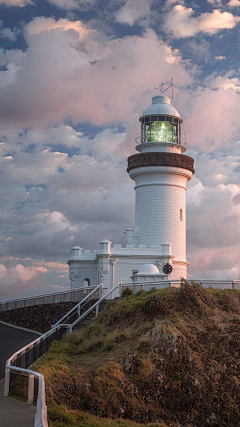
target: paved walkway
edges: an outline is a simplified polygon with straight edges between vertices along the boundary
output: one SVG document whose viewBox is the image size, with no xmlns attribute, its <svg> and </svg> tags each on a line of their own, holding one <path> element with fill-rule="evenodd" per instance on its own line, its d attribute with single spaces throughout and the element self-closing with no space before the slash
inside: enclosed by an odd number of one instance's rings
<svg viewBox="0 0 240 427">
<path fill-rule="evenodd" d="M 0 395 L 0 423 L 1 427 L 34 427 L 34 420 L 36 409 L 36 407 L 32 405 L 28 405 L 18 400 L 9 397 L 5 398 Z"/>
<path fill-rule="evenodd" d="M 3 381 L 1 381 L 0 390 L 0 427 L 33 427 L 36 407 L 9 397 L 7 398 L 3 397 Z M 38 337 L 39 334 L 0 323 L 0 379 L 4 378 L 4 369 L 6 361 L 11 355 Z"/>
<path fill-rule="evenodd" d="M 22 329 L 16 328 L 14 326 L 10 326 L 6 324 L 0 323 L 0 379 L 4 378 L 4 370 L 6 361 L 10 356 L 35 339 L 40 336 L 39 334 Z"/>
</svg>

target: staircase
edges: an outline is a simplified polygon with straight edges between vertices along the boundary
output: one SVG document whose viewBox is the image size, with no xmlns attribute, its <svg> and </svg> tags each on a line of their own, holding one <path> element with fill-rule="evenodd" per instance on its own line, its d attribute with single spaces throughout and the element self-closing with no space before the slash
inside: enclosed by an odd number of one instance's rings
<svg viewBox="0 0 240 427">
<path fill-rule="evenodd" d="M 91 311 L 74 327 L 74 330 L 79 330 L 86 327 L 90 325 L 91 322 L 95 319 L 96 315 L 95 310 L 94 310 L 92 311 Z M 103 300 L 99 305 L 99 312 L 101 311 L 107 306 L 108 302 L 109 301 Z M 84 312 L 88 310 L 90 307 L 96 303 L 96 300 L 93 300 L 89 302 L 89 306 L 84 310 Z"/>
</svg>

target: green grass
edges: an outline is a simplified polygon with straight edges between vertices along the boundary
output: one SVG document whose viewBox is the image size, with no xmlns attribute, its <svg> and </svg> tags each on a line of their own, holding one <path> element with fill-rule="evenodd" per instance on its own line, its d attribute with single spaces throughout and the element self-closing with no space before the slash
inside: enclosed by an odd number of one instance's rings
<svg viewBox="0 0 240 427">
<path fill-rule="evenodd" d="M 210 381 L 212 387 L 218 386 L 226 370 L 235 368 L 236 372 L 230 374 L 230 388 L 239 387 L 240 379 L 236 373 L 240 365 L 240 360 L 231 362 L 229 366 L 227 361 L 235 353 L 234 340 L 229 342 L 229 327 L 235 327 L 234 321 L 239 323 L 240 307 L 240 290 L 226 290 L 204 289 L 196 284 L 190 285 L 184 282 L 180 289 L 168 288 L 162 290 L 140 291 L 135 295 L 126 295 L 122 298 L 112 301 L 90 326 L 81 331 L 77 331 L 67 336 L 61 342 L 54 341 L 48 353 L 33 366 L 45 376 L 46 384 L 51 388 L 53 399 L 48 400 L 48 410 L 51 427 L 79 426 L 84 427 L 136 427 L 142 425 L 129 420 L 117 419 L 123 401 L 133 419 L 140 421 L 139 414 L 144 412 L 146 408 L 155 416 L 151 419 L 165 418 L 166 423 L 149 424 L 149 426 L 178 426 L 164 412 L 175 410 L 167 408 L 173 404 L 177 410 L 177 415 L 191 407 L 192 402 L 198 402 L 201 388 L 205 405 L 215 405 L 215 393 L 207 395 Z M 155 381 L 156 395 L 161 388 L 161 377 L 163 373 L 166 388 L 157 401 L 146 401 L 145 397 L 131 393 L 131 388 L 136 386 L 139 392 L 147 385 L 151 389 L 157 376 L 160 382 L 158 387 Z M 82 399 L 73 394 L 69 399 L 65 390 L 69 386 L 74 388 L 76 384 L 85 384 L 91 382 L 91 399 Z M 137 361 L 132 370 L 127 371 L 125 365 L 127 358 L 137 354 Z M 175 353 L 171 353 L 175 337 L 178 342 Z M 103 417 L 110 408 L 113 419 Z M 192 385 L 197 378 L 197 385 L 186 386 L 186 377 Z M 123 383 L 127 380 L 130 384 L 130 388 L 124 388 Z M 93 407 L 89 405 L 94 399 L 98 402 Z M 234 350 L 229 352 L 228 345 L 234 346 Z M 93 412 L 98 416 L 91 415 L 87 410 Z M 196 425 L 206 425 L 206 419 L 204 422 Z M 198 417 L 197 412 L 190 417 Z M 232 405 L 230 401 L 226 410 Z M 70 410 L 77 407 L 77 411 Z"/>
<path fill-rule="evenodd" d="M 49 427 L 99 427 L 167 427 L 164 421 L 158 422 L 160 423 L 141 424 L 128 420 L 120 419 L 115 419 L 103 418 L 92 415 L 84 411 L 74 411 L 68 410 L 61 406 L 57 406 L 53 400 L 49 398 L 48 403 L 48 413 L 50 420 Z"/>
</svg>

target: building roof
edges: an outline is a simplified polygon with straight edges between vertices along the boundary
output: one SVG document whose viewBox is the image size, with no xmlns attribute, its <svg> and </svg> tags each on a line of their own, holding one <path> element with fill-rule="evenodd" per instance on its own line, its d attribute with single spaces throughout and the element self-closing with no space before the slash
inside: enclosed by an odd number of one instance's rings
<svg viewBox="0 0 240 427">
<path fill-rule="evenodd" d="M 163 115 L 167 115 L 177 117 L 181 119 L 182 120 L 180 115 L 176 109 L 172 106 L 172 99 L 167 96 L 160 94 L 161 95 L 154 96 L 152 99 L 152 105 L 151 105 L 143 112 L 143 116 L 142 117 L 156 114 Z"/>
</svg>

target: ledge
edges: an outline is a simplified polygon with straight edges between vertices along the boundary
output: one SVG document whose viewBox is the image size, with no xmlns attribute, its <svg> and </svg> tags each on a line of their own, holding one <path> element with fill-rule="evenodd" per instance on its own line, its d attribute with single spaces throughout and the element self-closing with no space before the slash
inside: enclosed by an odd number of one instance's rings
<svg viewBox="0 0 240 427">
<path fill-rule="evenodd" d="M 155 152 L 151 153 L 142 153 L 133 155 L 128 158 L 128 164 L 127 173 L 131 170 L 139 167 L 152 166 L 167 166 L 176 167 L 188 170 L 194 173 L 194 159 L 188 156 L 181 154 L 175 153 Z"/>
</svg>

